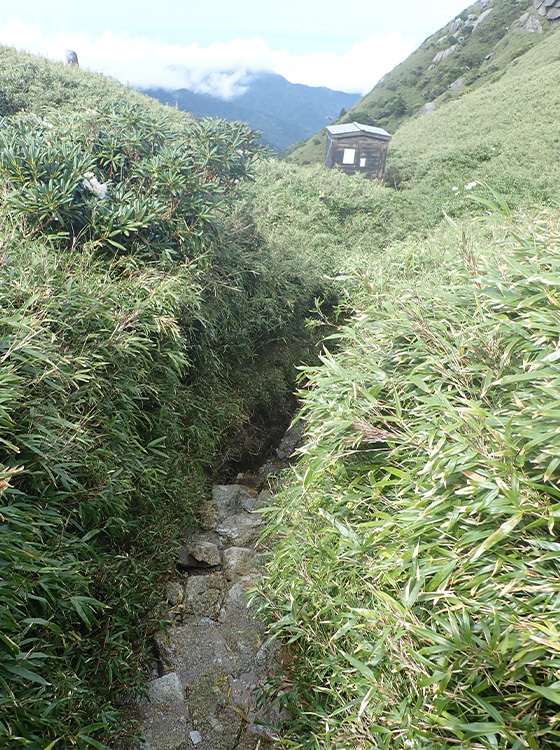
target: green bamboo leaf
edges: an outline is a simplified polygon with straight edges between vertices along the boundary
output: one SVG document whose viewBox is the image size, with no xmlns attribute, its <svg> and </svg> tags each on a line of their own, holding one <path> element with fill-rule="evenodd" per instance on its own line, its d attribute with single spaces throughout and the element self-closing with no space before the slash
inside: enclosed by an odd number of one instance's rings
<svg viewBox="0 0 560 750">
<path fill-rule="evenodd" d="M 18 645 L 13 641 L 4 633 L 0 632 L 0 642 L 4 647 L 4 649 L 14 656 L 18 655 L 20 653 L 20 649 Z"/>
<path fill-rule="evenodd" d="M 535 685 L 525 683 L 521 683 L 532 692 L 537 694 L 549 701 L 554 703 L 560 705 L 560 690 L 555 690 L 545 686 Z"/>
<path fill-rule="evenodd" d="M 10 673 L 29 681 L 37 683 L 43 685 L 48 686 L 49 684 L 42 676 L 23 667 L 11 665 L 12 664 L 4 664 L 3 668 Z"/>
<path fill-rule="evenodd" d="M 364 663 L 355 657 L 347 653 L 344 653 L 345 658 L 367 679 L 371 681 L 375 681 L 375 676 L 371 669 Z"/>
<path fill-rule="evenodd" d="M 477 560 L 482 554 L 490 549 L 509 535 L 521 521 L 523 517 L 523 513 L 517 513 L 501 525 L 497 530 L 487 537 L 484 541 L 469 557 L 471 563 Z"/>
<path fill-rule="evenodd" d="M 89 746 L 96 748 L 96 750 L 111 750 L 108 746 L 81 732 L 78 734 L 78 738 L 85 742 Z"/>
</svg>

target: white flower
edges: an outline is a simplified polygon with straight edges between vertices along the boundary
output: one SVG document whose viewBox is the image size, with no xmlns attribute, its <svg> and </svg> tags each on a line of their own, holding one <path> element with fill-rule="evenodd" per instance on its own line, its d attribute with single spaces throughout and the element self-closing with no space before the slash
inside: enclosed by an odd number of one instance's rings
<svg viewBox="0 0 560 750">
<path fill-rule="evenodd" d="M 454 186 L 451 188 L 454 193 L 455 191 L 455 193 L 459 191 L 459 188 L 456 186 Z"/>
<path fill-rule="evenodd" d="M 107 184 L 102 184 L 98 181 L 93 172 L 88 172 L 83 175 L 84 178 L 82 184 L 84 188 L 88 190 L 93 194 L 100 199 L 106 198 L 107 188 Z"/>
<path fill-rule="evenodd" d="M 464 186 L 466 190 L 470 190 L 476 186 L 477 185 L 477 181 L 473 181 Z"/>
</svg>

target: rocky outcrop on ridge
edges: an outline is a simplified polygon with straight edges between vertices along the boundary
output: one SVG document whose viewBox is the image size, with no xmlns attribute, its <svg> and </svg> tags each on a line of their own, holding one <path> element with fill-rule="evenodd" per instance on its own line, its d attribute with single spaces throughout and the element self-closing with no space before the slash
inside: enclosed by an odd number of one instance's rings
<svg viewBox="0 0 560 750">
<path fill-rule="evenodd" d="M 540 16 L 544 17 L 548 20 L 554 22 L 560 20 L 560 0 L 533 0 L 533 6 Z"/>
</svg>

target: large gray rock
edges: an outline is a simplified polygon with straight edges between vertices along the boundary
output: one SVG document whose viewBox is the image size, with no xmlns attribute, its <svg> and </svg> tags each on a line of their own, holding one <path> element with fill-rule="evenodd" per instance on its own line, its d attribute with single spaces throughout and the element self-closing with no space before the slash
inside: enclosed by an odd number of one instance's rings
<svg viewBox="0 0 560 750">
<path fill-rule="evenodd" d="M 229 671 L 233 670 L 235 665 L 235 655 L 228 651 L 226 644 L 226 632 L 213 621 L 203 617 L 202 620 L 171 629 L 168 633 L 160 632 L 155 638 L 161 662 L 167 668 L 176 672 L 183 687 L 188 686 L 197 675 L 206 667 L 213 664 L 222 665 Z"/>
<path fill-rule="evenodd" d="M 453 35 L 462 27 L 464 23 L 462 19 L 458 17 L 453 21 L 449 30 L 449 35 Z"/>
<path fill-rule="evenodd" d="M 550 21 L 556 21 L 560 16 L 560 0 L 533 0 L 533 6 L 540 16 L 545 17 Z"/>
<path fill-rule="evenodd" d="M 253 550 L 245 547 L 237 547 L 233 546 L 223 551 L 223 571 L 225 578 L 229 581 L 236 580 L 240 577 L 249 575 L 252 572 L 253 568 L 255 554 Z"/>
<path fill-rule="evenodd" d="M 424 116 L 429 114 L 435 111 L 436 107 L 435 103 L 433 102 L 427 102 L 422 108 L 421 112 L 421 116 Z"/>
<path fill-rule="evenodd" d="M 234 708 L 229 699 L 230 688 L 227 671 L 221 666 L 209 666 L 200 673 L 193 681 L 189 691 L 188 708 L 193 726 L 199 731 L 205 743 L 216 750 L 234 750 L 237 746 L 246 725 L 239 711 Z"/>
<path fill-rule="evenodd" d="M 487 8 L 489 9 L 484 10 L 478 18 L 474 21 L 473 26 L 473 30 L 475 30 L 486 18 L 492 11 L 492 8 Z"/>
<path fill-rule="evenodd" d="M 187 705 L 184 691 L 179 678 L 175 672 L 171 672 L 161 677 L 151 681 L 147 688 L 147 701 L 142 701 L 140 705 L 141 714 L 145 720 L 142 727 L 143 742 L 141 750 L 187 750 Z"/>
<path fill-rule="evenodd" d="M 236 484 L 230 485 L 215 485 L 212 489 L 212 498 L 204 503 L 200 513 L 200 519 L 202 527 L 206 529 L 211 529 L 229 516 L 237 514 L 244 510 L 252 510 L 254 505 L 254 496 Z"/>
<path fill-rule="evenodd" d="M 188 724 L 186 716 L 178 716 L 173 713 L 167 714 L 157 712 L 146 719 L 142 726 L 142 731 L 143 743 L 140 750 L 185 750 L 192 748 L 192 744 L 187 739 L 187 730 Z"/>
<path fill-rule="evenodd" d="M 537 15 L 533 13 L 524 13 L 511 27 L 512 31 L 518 28 L 521 28 L 530 33 L 542 33 L 542 26 Z"/>
<path fill-rule="evenodd" d="M 448 57 L 457 49 L 458 45 L 456 44 L 446 49 L 439 52 L 435 55 L 432 61 L 435 65 Z"/>
<path fill-rule="evenodd" d="M 147 696 L 150 703 L 156 703 L 161 705 L 165 708 L 168 708 L 174 704 L 181 703 L 185 700 L 185 695 L 178 676 L 175 672 L 169 672 L 161 677 L 151 681 L 148 685 L 147 692 Z"/>
<path fill-rule="evenodd" d="M 225 594 L 225 582 L 222 574 L 211 574 L 209 575 L 198 575 L 189 577 L 184 590 L 184 614 L 189 615 L 195 615 L 199 617 L 208 617 L 213 618 L 217 617 L 223 603 Z"/>
<path fill-rule="evenodd" d="M 184 547 L 180 549 L 178 553 L 182 564 L 188 567 L 213 567 L 219 565 L 221 561 L 220 552 L 217 545 L 211 542 L 200 540 L 192 540 Z"/>
<path fill-rule="evenodd" d="M 231 485 L 217 485 L 212 488 L 212 498 L 218 509 L 220 515 L 219 520 L 221 521 L 228 517 L 244 510 L 251 509 L 254 498 L 250 493 L 237 484 Z"/>
<path fill-rule="evenodd" d="M 245 547 L 257 540 L 263 528 L 263 520 L 261 516 L 257 514 L 240 513 L 227 518 L 216 527 L 217 532 L 226 544 L 238 547 Z"/>
<path fill-rule="evenodd" d="M 452 89 L 460 88 L 464 83 L 464 79 L 465 78 L 461 77 L 454 81 L 449 85 L 449 89 L 454 90 Z"/>
</svg>

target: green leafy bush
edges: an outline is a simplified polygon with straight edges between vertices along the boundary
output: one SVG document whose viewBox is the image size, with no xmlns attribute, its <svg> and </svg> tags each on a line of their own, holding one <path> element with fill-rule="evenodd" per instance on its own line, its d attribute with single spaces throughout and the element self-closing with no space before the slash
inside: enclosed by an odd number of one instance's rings
<svg viewBox="0 0 560 750">
<path fill-rule="evenodd" d="M 141 106 L 125 103 L 116 107 L 68 115 L 54 114 L 38 117 L 34 114 L 23 114 L 3 122 L 1 141 L 0 173 L 6 178 L 9 188 L 6 202 L 12 213 L 34 234 L 64 236 L 72 243 L 92 242 L 104 251 L 133 253 L 144 259 L 165 257 L 179 259 L 201 252 L 203 233 L 209 241 L 221 209 L 238 194 L 237 186 L 249 177 L 252 161 L 259 151 L 258 136 L 239 123 L 230 125 L 222 121 L 205 121 L 174 129 L 166 115 L 149 115 Z"/>
<path fill-rule="evenodd" d="M 0 179 L 4 201 L 0 218 L 0 700 L 0 746 L 32 748 L 99 747 L 131 738 L 134 732 L 123 713 L 122 700 L 140 691 L 148 676 L 143 666 L 149 635 L 157 624 L 162 579 L 174 565 L 172 549 L 191 523 L 226 450 L 233 464 L 242 447 L 228 451 L 228 439 L 238 435 L 253 413 L 282 414 L 293 379 L 292 356 L 285 353 L 287 345 L 309 342 L 304 317 L 329 284 L 298 262 L 297 254 L 268 247 L 243 196 L 261 150 L 256 135 L 243 125 L 214 121 L 195 122 L 124 96 L 119 104 L 98 104 L 96 110 L 21 112 L 1 120 Z M 57 71 L 45 63 L 44 74 Z"/>
</svg>

